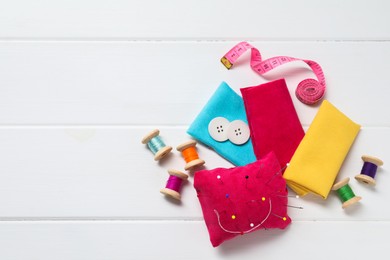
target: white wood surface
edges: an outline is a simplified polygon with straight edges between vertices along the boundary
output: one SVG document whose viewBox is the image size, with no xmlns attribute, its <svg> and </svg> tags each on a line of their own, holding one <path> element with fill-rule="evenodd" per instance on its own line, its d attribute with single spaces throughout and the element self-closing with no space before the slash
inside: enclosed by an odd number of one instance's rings
<svg viewBox="0 0 390 260">
<path fill-rule="evenodd" d="M 390 1 L 184 1 L 35 1 L 0 1 L 0 259 L 228 259 L 330 259 L 340 257 L 355 259 L 388 259 L 387 239 L 390 228 L 390 194 L 387 164 L 390 160 L 389 76 L 390 58 Z M 323 66 L 328 86 L 326 98 L 363 127 L 337 178 L 351 177 L 351 187 L 363 200 L 355 207 L 343 211 L 338 198 L 333 194 L 325 201 L 311 196 L 290 201 L 290 205 L 303 206 L 304 210 L 288 209 L 294 223 L 286 230 L 259 231 L 231 240 L 217 249 L 212 248 L 193 186 L 193 175 L 182 191 L 182 204 L 174 204 L 164 198 L 158 191 L 165 183 L 168 168 L 182 168 L 184 163 L 177 151 L 160 164 L 153 161 L 152 154 L 139 141 L 152 128 L 159 128 L 166 143 L 175 147 L 190 137 L 184 132 L 222 80 L 239 92 L 239 88 L 258 84 L 285 76 L 302 125 L 307 129 L 318 108 L 301 104 L 294 96 L 296 83 L 313 74 L 298 62 L 280 68 L 263 78 L 253 73 L 249 67 L 247 53 L 233 70 L 227 71 L 218 59 L 238 41 L 248 40 L 260 49 L 264 58 L 285 55 L 315 60 Z M 386 163 L 377 174 L 377 186 L 369 189 L 352 179 L 361 170 L 363 153 L 380 157 Z M 207 168 L 230 167 L 229 163 L 204 146 L 199 146 L 200 156 L 206 160 Z"/>
<path fill-rule="evenodd" d="M 190 39 L 194 40 L 215 39 L 223 40 L 248 38 L 253 39 L 309 39 L 313 40 L 326 39 L 350 39 L 354 40 L 369 39 L 389 39 L 390 35 L 387 18 L 389 6 L 389 2 L 385 0 L 366 1 L 358 0 L 345 0 L 341 3 L 336 1 L 306 0 L 287 1 L 245 0 L 238 3 L 234 0 L 190 1 L 171 0 L 165 1 L 148 0 L 140 1 L 114 0 L 109 2 L 102 0 L 63 0 L 51 1 L 39 0 L 33 1 L 21 0 L 1 1 L 0 16 L 0 36 L 5 38 L 88 39 L 105 39 L 109 37 L 120 39 L 166 39 L 175 40 Z"/>
</svg>

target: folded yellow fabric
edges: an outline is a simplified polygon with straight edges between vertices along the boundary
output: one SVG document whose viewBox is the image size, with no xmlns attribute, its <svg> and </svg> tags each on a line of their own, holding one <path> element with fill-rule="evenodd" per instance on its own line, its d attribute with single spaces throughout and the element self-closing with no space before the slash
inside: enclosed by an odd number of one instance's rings
<svg viewBox="0 0 390 260">
<path fill-rule="evenodd" d="M 310 192 L 321 196 L 326 199 L 343 162 L 360 129 L 360 125 L 355 123 L 341 112 L 328 101 L 324 100 L 318 112 L 294 154 L 283 176 L 286 180 L 289 187 L 302 196 Z"/>
</svg>

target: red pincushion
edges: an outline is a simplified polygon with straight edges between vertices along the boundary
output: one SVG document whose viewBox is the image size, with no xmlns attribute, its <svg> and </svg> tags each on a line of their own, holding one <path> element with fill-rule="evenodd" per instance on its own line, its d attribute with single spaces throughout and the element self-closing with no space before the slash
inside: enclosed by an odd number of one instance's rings
<svg viewBox="0 0 390 260">
<path fill-rule="evenodd" d="M 287 214 L 287 208 L 288 194 L 285 181 L 282 177 L 282 171 L 275 154 L 272 152 L 256 162 L 244 166 L 226 169 L 220 168 L 196 172 L 194 179 L 194 185 L 200 202 L 212 245 L 216 247 L 226 240 L 230 239 L 238 235 L 242 235 L 260 229 L 278 228 L 283 229 L 292 221 Z"/>
</svg>

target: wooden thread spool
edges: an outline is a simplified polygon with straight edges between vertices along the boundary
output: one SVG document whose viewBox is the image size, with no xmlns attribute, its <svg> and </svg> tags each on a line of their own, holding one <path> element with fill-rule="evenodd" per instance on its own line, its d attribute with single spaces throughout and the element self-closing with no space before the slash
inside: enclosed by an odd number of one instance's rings
<svg viewBox="0 0 390 260">
<path fill-rule="evenodd" d="M 199 158 L 198 154 L 195 147 L 197 143 L 196 141 L 192 140 L 187 142 L 186 142 L 178 146 L 177 145 L 177 150 L 181 152 L 183 156 L 185 161 L 186 161 L 185 170 L 189 170 L 191 169 L 205 164 L 205 161 Z"/>
<path fill-rule="evenodd" d="M 177 200 L 181 200 L 181 196 L 180 191 L 183 181 L 187 180 L 188 179 L 188 175 L 182 172 L 173 169 L 169 169 L 168 172 L 170 176 L 168 180 L 167 179 L 166 187 L 160 190 L 160 192 L 164 194 Z"/>
<path fill-rule="evenodd" d="M 149 149 L 153 152 L 154 156 L 154 160 L 157 161 L 161 159 L 171 152 L 172 148 L 171 146 L 166 146 L 159 136 L 160 131 L 157 129 L 155 129 L 148 134 L 142 139 L 142 143 L 148 145 Z"/>
<path fill-rule="evenodd" d="M 342 206 L 343 209 L 348 207 L 354 204 L 362 199 L 360 196 L 355 196 L 355 195 L 352 190 L 348 184 L 350 178 L 347 178 L 333 185 L 332 190 L 338 191 L 337 192 L 338 194 L 343 203 Z"/>
<path fill-rule="evenodd" d="M 359 175 L 355 176 L 355 179 L 362 183 L 374 186 L 376 185 L 375 177 L 377 168 L 383 165 L 383 161 L 378 158 L 372 156 L 364 155 L 363 154 L 362 159 L 364 162 L 361 172 Z"/>
</svg>

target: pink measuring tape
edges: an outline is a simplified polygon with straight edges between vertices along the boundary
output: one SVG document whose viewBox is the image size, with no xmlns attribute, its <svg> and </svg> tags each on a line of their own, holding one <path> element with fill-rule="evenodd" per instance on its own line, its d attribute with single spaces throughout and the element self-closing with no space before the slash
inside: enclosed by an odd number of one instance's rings
<svg viewBox="0 0 390 260">
<path fill-rule="evenodd" d="M 301 81 L 298 85 L 295 92 L 298 99 L 302 102 L 309 105 L 314 104 L 320 100 L 324 96 L 326 87 L 325 78 L 324 74 L 320 65 L 314 61 L 284 56 L 279 56 L 263 60 L 259 51 L 247 42 L 240 42 L 221 58 L 221 61 L 226 68 L 230 69 L 238 58 L 249 49 L 251 49 L 251 56 L 250 65 L 253 70 L 260 75 L 262 75 L 271 70 L 281 65 L 294 61 L 303 61 L 312 69 L 318 80 L 310 78 Z"/>
</svg>

